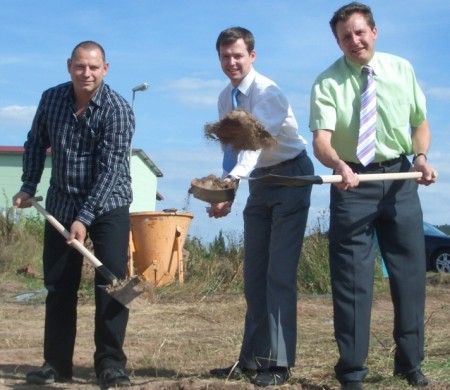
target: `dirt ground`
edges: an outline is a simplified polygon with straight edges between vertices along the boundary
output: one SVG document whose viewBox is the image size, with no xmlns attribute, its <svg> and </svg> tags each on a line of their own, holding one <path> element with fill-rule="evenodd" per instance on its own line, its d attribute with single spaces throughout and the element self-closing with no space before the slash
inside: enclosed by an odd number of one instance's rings
<svg viewBox="0 0 450 390">
<path fill-rule="evenodd" d="M 128 357 L 127 370 L 133 383 L 132 390 L 174 389 L 181 390 L 220 389 L 238 390 L 255 388 L 250 383 L 219 380 L 209 377 L 208 369 L 231 365 L 238 356 L 241 341 L 245 303 L 241 296 L 223 296 L 159 298 L 157 293 L 154 303 L 140 298 L 135 301 L 131 310 L 125 349 Z M 18 302 L 18 296 L 23 298 L 21 287 L 10 283 L 1 283 L 0 290 L 0 389 L 28 390 L 77 389 L 86 390 L 99 389 L 92 370 L 93 340 L 93 319 L 94 309 L 91 302 L 80 302 L 79 307 L 78 333 L 74 361 L 74 381 L 68 384 L 59 383 L 49 386 L 27 386 L 24 379 L 27 371 L 42 365 L 42 355 L 44 312 L 43 296 Z M 300 296 L 298 302 L 298 342 L 297 365 L 292 371 L 292 379 L 281 389 L 339 389 L 338 385 L 333 376 L 333 366 L 338 356 L 333 337 L 331 300 L 329 296 L 314 297 Z M 450 341 L 448 335 L 448 324 L 450 317 L 449 285 L 429 286 L 426 313 L 426 355 L 423 368 L 433 380 L 433 385 L 428 389 L 450 389 L 448 383 L 450 367 Z M 407 388 L 403 381 L 392 378 L 392 306 L 388 294 L 376 294 L 373 307 L 370 356 L 367 363 L 370 369 L 366 389 L 398 389 Z"/>
</svg>

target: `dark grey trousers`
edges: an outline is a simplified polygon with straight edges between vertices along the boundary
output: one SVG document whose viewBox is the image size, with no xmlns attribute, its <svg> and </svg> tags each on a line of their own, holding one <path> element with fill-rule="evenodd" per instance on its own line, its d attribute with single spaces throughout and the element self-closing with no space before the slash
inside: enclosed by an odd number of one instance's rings
<svg viewBox="0 0 450 390">
<path fill-rule="evenodd" d="M 394 371 L 398 373 L 408 373 L 418 370 L 424 355 L 424 316 L 426 271 L 422 212 L 417 190 L 418 185 L 413 179 L 399 181 L 381 181 L 361 183 L 357 188 L 347 191 L 341 191 L 332 186 L 330 211 L 329 252 L 333 295 L 335 335 L 339 351 L 340 357 L 335 368 L 337 378 L 341 383 L 351 381 L 362 381 L 367 373 L 365 362 L 368 354 L 374 272 L 374 234 L 376 230 L 380 247 L 388 272 L 394 311 L 394 329 L 393 334 L 396 345 L 394 361 Z M 409 171 L 410 162 L 405 158 L 401 162 L 389 167 L 377 169 L 371 172 L 364 170 L 360 173 Z"/>
<path fill-rule="evenodd" d="M 297 272 L 310 203 L 311 186 L 299 187 L 290 187 L 267 183 L 262 181 L 249 181 L 250 193 L 244 212 L 244 241 L 245 249 L 244 272 L 244 286 L 247 308 L 243 341 L 239 360 L 242 366 L 254 369 L 275 366 L 293 367 L 295 365 L 297 314 Z M 258 176 L 270 173 L 293 176 L 313 174 L 313 164 L 304 151 L 299 158 L 269 169 L 255 169 L 251 176 Z"/>
</svg>

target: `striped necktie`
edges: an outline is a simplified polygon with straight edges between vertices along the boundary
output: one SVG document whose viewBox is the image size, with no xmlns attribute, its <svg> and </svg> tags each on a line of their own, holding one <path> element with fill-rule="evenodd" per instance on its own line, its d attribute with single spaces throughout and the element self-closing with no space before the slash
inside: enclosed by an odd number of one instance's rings
<svg viewBox="0 0 450 390">
<path fill-rule="evenodd" d="M 237 162 L 237 158 L 239 151 L 234 149 L 231 144 L 226 144 L 224 151 L 223 162 L 222 166 L 224 171 L 228 173 L 233 169 Z M 232 106 L 232 110 L 238 109 L 238 96 L 240 92 L 238 88 L 233 88 L 231 95 Z"/>
<path fill-rule="evenodd" d="M 357 156 L 362 165 L 366 166 L 373 161 L 375 154 L 376 117 L 377 115 L 376 100 L 376 94 L 375 83 L 373 75 L 373 69 L 369 66 L 362 66 L 362 72 L 367 75 L 367 82 L 361 96 L 360 126 L 357 150 Z"/>
</svg>

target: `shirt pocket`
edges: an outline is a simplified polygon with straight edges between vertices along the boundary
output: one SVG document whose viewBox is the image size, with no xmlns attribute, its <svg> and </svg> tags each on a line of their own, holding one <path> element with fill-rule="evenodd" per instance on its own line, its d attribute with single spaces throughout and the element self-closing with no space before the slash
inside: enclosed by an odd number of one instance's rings
<svg viewBox="0 0 450 390">
<path fill-rule="evenodd" d="M 405 99 L 396 97 L 391 99 L 383 106 L 379 108 L 378 112 L 385 113 L 386 117 L 382 119 L 387 121 L 385 128 L 399 128 L 397 129 L 409 128 L 410 118 L 410 107 L 409 102 Z M 380 103 L 383 105 L 383 102 Z"/>
</svg>

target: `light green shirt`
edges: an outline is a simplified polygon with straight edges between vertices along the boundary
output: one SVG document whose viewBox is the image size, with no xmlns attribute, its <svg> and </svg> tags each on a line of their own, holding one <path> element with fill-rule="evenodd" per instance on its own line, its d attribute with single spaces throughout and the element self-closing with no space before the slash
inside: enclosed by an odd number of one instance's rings
<svg viewBox="0 0 450 390">
<path fill-rule="evenodd" d="M 376 53 L 369 64 L 374 70 L 377 101 L 377 121 L 375 162 L 389 160 L 404 154 L 408 155 L 412 154 L 411 126 L 416 127 L 423 123 L 426 118 L 426 99 L 416 80 L 413 68 L 409 62 L 399 57 L 384 53 Z M 362 65 L 351 62 L 344 55 L 326 70 L 318 76 L 312 88 L 309 125 L 311 131 L 322 129 L 334 131 L 331 142 L 341 160 L 359 163 L 356 153 L 360 116 L 360 96 L 366 77 L 361 71 Z"/>
</svg>

